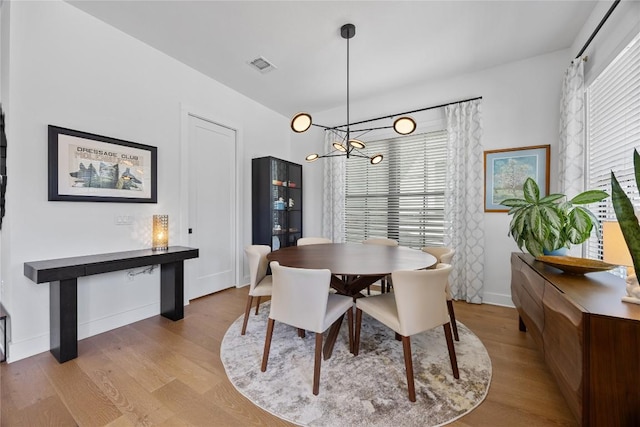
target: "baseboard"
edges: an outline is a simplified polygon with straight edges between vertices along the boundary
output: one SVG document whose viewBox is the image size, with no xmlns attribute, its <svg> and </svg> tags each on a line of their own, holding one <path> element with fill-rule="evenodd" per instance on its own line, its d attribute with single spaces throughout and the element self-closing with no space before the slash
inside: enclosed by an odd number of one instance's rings
<svg viewBox="0 0 640 427">
<path fill-rule="evenodd" d="M 113 314 L 78 324 L 78 338 L 79 340 L 112 330 L 160 314 L 160 302 L 158 301 L 152 303 L 123 312 Z M 41 353 L 50 351 L 50 335 L 47 333 L 18 342 L 12 342 L 8 343 L 8 357 L 7 361 L 10 363 Z"/>
<path fill-rule="evenodd" d="M 17 342 L 8 342 L 7 362 L 10 363 L 35 355 L 40 353 L 49 351 L 50 347 L 50 338 L 48 333 Z"/>
<path fill-rule="evenodd" d="M 513 303 L 510 295 L 494 293 L 489 293 L 485 292 L 483 296 L 483 303 L 493 305 L 502 306 L 514 308 L 515 307 Z"/>
<path fill-rule="evenodd" d="M 157 315 L 160 313 L 160 302 L 156 301 L 149 304 L 131 309 L 124 312 L 116 313 L 99 318 L 90 320 L 83 323 L 78 323 L 78 340 L 86 338 L 105 332 Z"/>
</svg>

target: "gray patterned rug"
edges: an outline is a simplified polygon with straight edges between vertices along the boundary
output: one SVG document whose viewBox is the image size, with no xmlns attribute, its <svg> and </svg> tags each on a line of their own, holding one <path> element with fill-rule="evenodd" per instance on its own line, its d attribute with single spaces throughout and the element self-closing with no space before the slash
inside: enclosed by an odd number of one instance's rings
<svg viewBox="0 0 640 427">
<path fill-rule="evenodd" d="M 467 328 L 458 321 L 460 341 L 455 343 L 460 373 L 460 380 L 453 379 L 443 328 L 411 336 L 417 401 L 412 404 L 408 399 L 402 344 L 394 339 L 394 332 L 363 313 L 360 352 L 356 358 L 349 352 L 346 316 L 331 359 L 322 361 L 319 396 L 312 395 L 314 334 L 309 332 L 304 339 L 298 337 L 296 328 L 276 322 L 267 371 L 260 372 L 269 306 L 268 302 L 262 304 L 257 317 L 252 310 L 245 337 L 240 335 L 242 316 L 233 323 L 226 333 L 221 346 L 221 356 L 227 375 L 237 390 L 259 407 L 287 421 L 306 426 L 436 426 L 449 423 L 471 411 L 484 400 L 489 388 L 492 374 L 491 362 L 483 343 Z"/>
</svg>

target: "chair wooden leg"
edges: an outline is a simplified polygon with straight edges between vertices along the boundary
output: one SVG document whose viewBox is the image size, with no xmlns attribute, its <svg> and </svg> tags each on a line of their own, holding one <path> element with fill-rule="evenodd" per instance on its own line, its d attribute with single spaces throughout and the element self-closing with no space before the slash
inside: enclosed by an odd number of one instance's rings
<svg viewBox="0 0 640 427">
<path fill-rule="evenodd" d="M 300 328 L 298 328 L 298 336 L 301 338 L 305 338 L 306 334 L 304 329 Z"/>
<path fill-rule="evenodd" d="M 405 363 L 407 380 L 409 399 L 412 403 L 416 401 L 414 378 L 411 349 L 410 337 L 406 336 L 402 336 L 402 340 L 403 346 Z"/>
<path fill-rule="evenodd" d="M 354 356 L 357 356 L 359 353 L 360 337 L 362 318 L 362 310 L 358 308 L 356 309 L 355 330 L 354 342 L 353 347 L 354 347 L 353 352 Z"/>
<path fill-rule="evenodd" d="M 319 386 L 320 374 L 322 355 L 322 351 L 323 333 L 316 333 L 315 352 L 314 370 L 313 391 L 314 396 L 319 394 Z"/>
<path fill-rule="evenodd" d="M 250 311 L 253 298 L 253 297 L 249 295 L 247 301 L 245 311 L 243 324 L 241 332 L 241 335 L 245 335 Z"/>
<path fill-rule="evenodd" d="M 447 343 L 449 354 L 451 364 L 453 372 L 454 378 L 459 379 L 459 373 L 456 355 L 453 341 L 452 336 L 450 324 L 446 322 L 443 326 Z"/>
<path fill-rule="evenodd" d="M 262 362 L 261 369 L 262 373 L 266 371 L 268 360 L 270 350 L 270 346 L 274 327 L 274 319 L 269 318 L 267 328 Z"/>
<path fill-rule="evenodd" d="M 353 309 L 352 307 L 348 309 L 347 314 L 348 322 L 349 344 L 349 350 L 352 354 L 354 352 L 354 348 L 353 335 L 354 334 L 353 327 Z"/>
<path fill-rule="evenodd" d="M 260 307 L 261 298 L 259 295 L 257 298 L 255 313 L 255 315 L 258 315 L 259 305 Z"/>
<path fill-rule="evenodd" d="M 451 322 L 451 326 L 453 330 L 453 334 L 455 341 L 459 341 L 459 338 L 457 325 L 452 301 L 451 300 L 447 300 L 447 304 L 449 315 Z"/>
</svg>

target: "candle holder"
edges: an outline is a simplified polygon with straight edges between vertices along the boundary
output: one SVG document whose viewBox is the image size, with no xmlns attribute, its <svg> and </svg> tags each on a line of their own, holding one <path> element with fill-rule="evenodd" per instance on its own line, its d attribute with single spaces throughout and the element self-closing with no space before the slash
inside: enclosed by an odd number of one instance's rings
<svg viewBox="0 0 640 427">
<path fill-rule="evenodd" d="M 169 219 L 168 215 L 153 215 L 152 245 L 152 249 L 155 251 L 159 251 L 168 250 L 169 234 Z"/>
</svg>

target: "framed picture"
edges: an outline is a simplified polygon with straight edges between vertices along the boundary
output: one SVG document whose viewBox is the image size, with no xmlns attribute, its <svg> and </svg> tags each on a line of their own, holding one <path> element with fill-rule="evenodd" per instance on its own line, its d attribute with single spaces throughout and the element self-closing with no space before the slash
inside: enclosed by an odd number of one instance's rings
<svg viewBox="0 0 640 427">
<path fill-rule="evenodd" d="M 501 201 L 510 198 L 523 198 L 523 185 L 527 178 L 531 178 L 535 180 L 540 188 L 542 198 L 549 193 L 549 177 L 550 145 L 542 145 L 508 149 L 485 151 L 484 156 L 485 180 L 485 212 L 509 212 L 506 206 L 499 205 Z"/>
<path fill-rule="evenodd" d="M 157 203 L 157 148 L 146 145 L 49 125 L 48 130 L 48 201 L 77 201 L 143 203 Z"/>
</svg>

